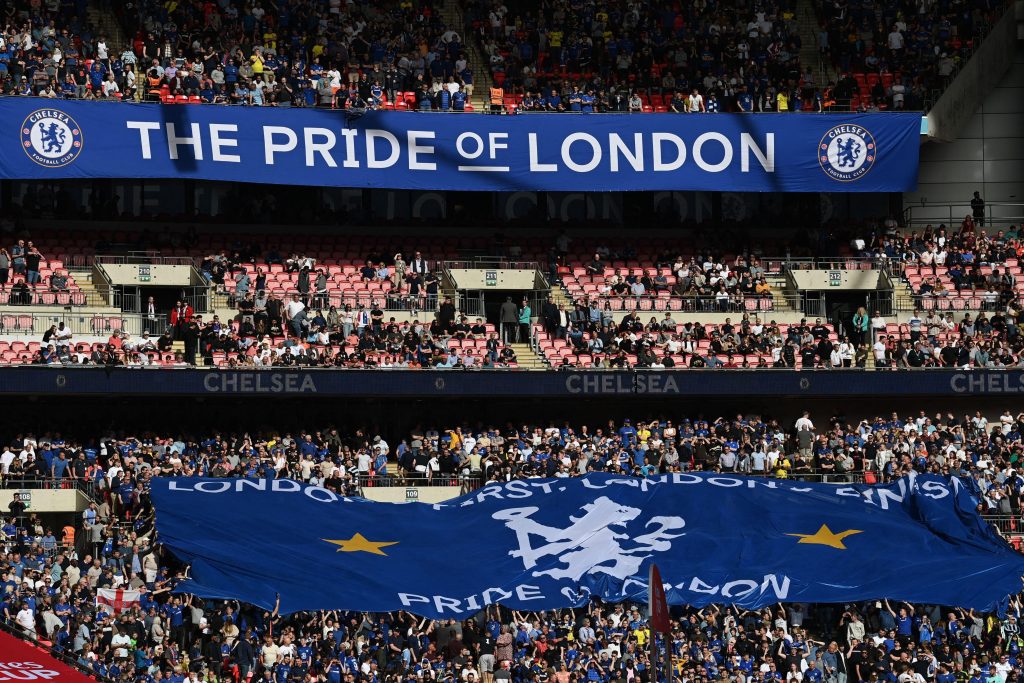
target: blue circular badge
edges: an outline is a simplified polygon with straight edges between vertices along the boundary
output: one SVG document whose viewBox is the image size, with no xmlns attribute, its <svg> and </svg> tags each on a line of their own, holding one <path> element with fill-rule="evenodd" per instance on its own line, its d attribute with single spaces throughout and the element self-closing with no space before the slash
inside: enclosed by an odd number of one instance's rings
<svg viewBox="0 0 1024 683">
<path fill-rule="evenodd" d="M 35 111 L 26 118 L 21 128 L 22 147 L 31 160 L 43 166 L 57 168 L 70 164 L 76 159 L 83 149 L 84 137 L 80 126 L 67 113 L 54 109 L 41 109 Z"/>
<path fill-rule="evenodd" d="M 851 124 L 841 124 L 831 128 L 821 139 L 818 149 L 819 162 L 822 169 L 829 177 L 842 182 L 854 181 L 864 176 L 872 167 L 877 156 L 876 143 L 871 133 L 862 127 Z"/>
</svg>

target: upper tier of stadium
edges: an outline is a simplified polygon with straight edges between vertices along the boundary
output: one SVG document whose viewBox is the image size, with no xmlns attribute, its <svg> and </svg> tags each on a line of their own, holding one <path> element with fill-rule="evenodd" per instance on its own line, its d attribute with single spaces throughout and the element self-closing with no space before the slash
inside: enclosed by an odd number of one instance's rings
<svg viewBox="0 0 1024 683">
<path fill-rule="evenodd" d="M 717 4 L 713 13 L 697 2 L 660 6 L 650 2 L 546 3 L 541 6 L 474 0 L 459 6 L 429 1 L 361 4 L 336 2 L 256 4 L 235 0 L 197 4 L 142 1 L 128 5 L 91 3 L 86 0 L 11 1 L 0 37 L 0 90 L 5 95 L 271 106 L 304 106 L 462 111 L 676 112 L 733 111 L 764 112 L 926 109 L 970 56 L 1004 9 L 1003 3 L 978 1 L 958 9 L 942 4 L 891 3 L 883 8 L 773 0 L 752 5 L 733 1 Z"/>
</svg>

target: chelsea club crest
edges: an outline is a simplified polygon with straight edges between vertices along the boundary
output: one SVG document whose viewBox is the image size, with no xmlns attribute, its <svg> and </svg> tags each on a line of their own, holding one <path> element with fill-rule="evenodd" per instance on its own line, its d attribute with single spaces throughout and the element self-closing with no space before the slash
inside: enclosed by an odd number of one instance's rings
<svg viewBox="0 0 1024 683">
<path fill-rule="evenodd" d="M 849 124 L 842 124 L 833 127 L 822 137 L 818 149 L 818 157 L 821 168 L 829 177 L 842 182 L 854 181 L 864 176 L 872 167 L 876 158 L 876 143 L 870 132 L 860 126 Z"/>
<path fill-rule="evenodd" d="M 21 128 L 22 146 L 26 154 L 36 163 L 51 168 L 58 168 L 73 162 L 82 151 L 84 139 L 80 126 L 69 116 L 63 112 L 55 109 L 41 109 L 35 111 L 26 118 Z"/>
</svg>

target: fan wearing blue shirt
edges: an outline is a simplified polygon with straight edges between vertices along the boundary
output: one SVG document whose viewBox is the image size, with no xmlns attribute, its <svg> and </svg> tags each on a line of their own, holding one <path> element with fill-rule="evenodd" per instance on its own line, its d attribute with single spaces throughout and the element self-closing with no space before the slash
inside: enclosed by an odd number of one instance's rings
<svg viewBox="0 0 1024 683">
<path fill-rule="evenodd" d="M 593 113 L 594 109 L 595 97 L 592 90 L 585 93 L 581 93 L 579 97 L 580 101 L 580 108 L 583 113 Z"/>
</svg>

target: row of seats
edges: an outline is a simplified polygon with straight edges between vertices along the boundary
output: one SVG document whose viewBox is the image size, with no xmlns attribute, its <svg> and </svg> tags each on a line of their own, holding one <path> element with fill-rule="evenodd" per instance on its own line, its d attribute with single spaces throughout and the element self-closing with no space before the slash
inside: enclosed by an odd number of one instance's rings
<svg viewBox="0 0 1024 683">
<path fill-rule="evenodd" d="M 725 303 L 720 304 L 714 296 L 694 297 L 671 296 L 668 292 L 662 291 L 653 296 L 638 297 L 630 296 L 621 297 L 613 296 L 604 296 L 599 299 L 599 305 L 602 310 L 617 311 L 675 311 L 716 310 L 723 306 L 731 310 L 741 310 L 752 313 L 761 312 L 770 312 L 775 310 L 774 300 L 770 297 L 751 295 L 731 295 Z M 577 302 L 581 304 L 588 295 L 584 293 L 577 295 L 570 290 Z M 590 300 L 597 299 L 599 295 L 595 292 L 589 296 Z"/>
<path fill-rule="evenodd" d="M 4 313 L 0 318 L 0 332 L 9 333 L 38 333 L 52 325 L 56 324 L 60 321 L 47 318 L 40 319 L 30 314 L 10 314 Z M 89 316 L 89 327 L 93 334 L 106 334 L 124 329 L 125 321 L 121 316 L 98 315 Z"/>
</svg>

